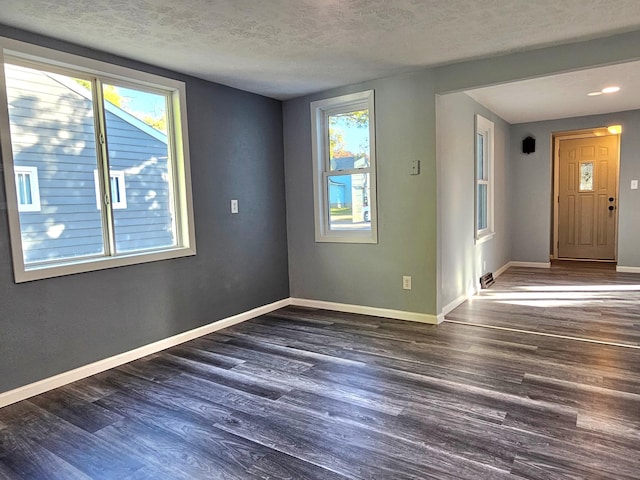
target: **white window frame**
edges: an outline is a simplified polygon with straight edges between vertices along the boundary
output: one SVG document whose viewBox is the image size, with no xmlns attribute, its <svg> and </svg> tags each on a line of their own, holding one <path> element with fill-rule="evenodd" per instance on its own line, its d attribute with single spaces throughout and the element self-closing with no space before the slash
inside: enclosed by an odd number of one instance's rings
<svg viewBox="0 0 640 480">
<path fill-rule="evenodd" d="M 41 211 L 41 207 L 39 187 L 38 172 L 37 167 L 23 166 L 14 166 L 14 173 L 16 192 L 16 201 L 18 205 L 18 210 L 20 213 L 25 212 L 37 212 Z M 21 204 L 18 199 L 19 181 L 19 175 L 25 175 L 29 177 L 31 200 L 31 204 Z"/>
<path fill-rule="evenodd" d="M 188 140 L 186 101 L 186 87 L 184 82 L 156 75 L 6 38 L 0 36 L 0 131 L 2 159 L 5 175 L 6 196 L 15 280 L 18 283 L 79 273 L 195 255 L 196 251 Z M 176 246 L 116 254 L 114 249 L 102 256 L 63 260 L 49 263 L 25 265 L 23 254 L 19 214 L 14 177 L 14 167 L 4 65 L 7 59 L 15 59 L 59 69 L 63 72 L 72 71 L 107 82 L 115 82 L 166 93 L 172 108 L 172 114 L 168 120 L 169 153 L 172 167 L 170 174 L 173 190 L 173 205 L 175 216 Z M 108 205 L 104 214 L 108 220 L 112 222 L 112 206 Z M 102 171 L 108 171 L 107 159 L 100 159 Z M 110 195 L 109 189 L 102 187 L 105 191 L 103 195 Z"/>
<path fill-rule="evenodd" d="M 356 243 L 370 243 L 374 244 L 378 242 L 377 223 L 376 158 L 374 90 L 360 92 L 312 102 L 310 106 L 311 110 L 313 176 L 315 235 L 315 242 Z M 370 230 L 331 230 L 329 223 L 330 219 L 328 177 L 336 173 L 330 169 L 329 148 L 329 133 L 328 116 L 346 112 L 368 109 L 369 113 L 369 166 L 365 168 L 359 168 L 347 173 L 369 173 L 369 196 L 368 200 L 370 225 Z"/>
<path fill-rule="evenodd" d="M 117 170 L 110 170 L 109 177 L 110 175 L 110 180 L 116 179 L 115 180 L 118 185 L 118 189 L 120 193 L 120 197 L 119 201 L 110 196 L 111 205 L 113 209 L 126 209 L 127 207 L 125 172 Z M 105 202 L 102 198 L 100 191 L 99 178 L 98 170 L 94 170 L 94 181 L 96 197 L 96 203 L 97 209 L 101 209 L 101 205 Z"/>
<path fill-rule="evenodd" d="M 474 151 L 475 151 L 474 162 L 474 178 L 475 184 L 474 193 L 474 220 L 475 242 L 480 243 L 489 240 L 495 236 L 494 223 L 494 123 L 481 115 L 476 115 L 475 120 Z M 487 224 L 486 228 L 480 228 L 478 222 L 480 206 L 478 199 L 479 185 L 487 185 Z M 482 156 L 483 160 L 483 171 L 485 174 L 483 178 L 479 178 L 478 163 L 479 152 L 477 147 L 478 143 L 477 138 L 478 135 L 482 135 L 484 139 L 483 143 L 484 151 Z"/>
</svg>

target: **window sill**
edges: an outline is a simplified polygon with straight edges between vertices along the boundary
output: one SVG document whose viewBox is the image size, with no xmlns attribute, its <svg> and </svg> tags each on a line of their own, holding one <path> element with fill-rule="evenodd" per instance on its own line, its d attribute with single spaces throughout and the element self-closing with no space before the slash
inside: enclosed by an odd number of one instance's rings
<svg viewBox="0 0 640 480">
<path fill-rule="evenodd" d="M 377 238 L 373 238 L 370 236 L 365 237 L 363 236 L 339 236 L 319 236 L 315 238 L 315 243 L 340 243 L 363 244 L 377 244 L 378 242 Z"/>
<path fill-rule="evenodd" d="M 96 257 L 79 260 L 70 261 L 65 263 L 61 262 L 53 265 L 26 266 L 21 272 L 16 268 L 15 275 L 15 282 L 20 283 L 81 273 L 85 273 L 95 271 L 131 265 L 141 264 L 196 255 L 195 247 L 178 247 L 166 250 L 141 253 L 135 253 L 114 257 Z"/>
<path fill-rule="evenodd" d="M 495 232 L 491 232 L 475 238 L 475 243 L 476 245 L 484 243 L 494 238 L 495 236 Z"/>
</svg>

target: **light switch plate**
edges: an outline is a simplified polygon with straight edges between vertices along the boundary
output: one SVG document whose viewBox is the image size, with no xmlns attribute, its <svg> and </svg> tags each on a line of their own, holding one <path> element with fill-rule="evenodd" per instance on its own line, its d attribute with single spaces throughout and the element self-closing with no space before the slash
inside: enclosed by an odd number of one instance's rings
<svg viewBox="0 0 640 480">
<path fill-rule="evenodd" d="M 420 173 L 420 160 L 414 160 L 410 162 L 410 175 L 419 175 Z"/>
<path fill-rule="evenodd" d="M 231 202 L 231 213 L 233 214 L 237 214 L 239 210 L 238 205 L 238 200 L 234 199 L 232 199 Z"/>
<path fill-rule="evenodd" d="M 630 188 L 634 190 L 637 189 L 638 189 L 638 180 L 636 179 L 632 180 L 631 181 L 631 186 Z"/>
</svg>

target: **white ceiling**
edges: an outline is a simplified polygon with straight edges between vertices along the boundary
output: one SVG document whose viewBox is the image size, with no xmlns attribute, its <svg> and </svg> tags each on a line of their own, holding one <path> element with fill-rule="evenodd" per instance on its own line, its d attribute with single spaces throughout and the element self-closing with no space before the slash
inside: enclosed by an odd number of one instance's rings
<svg viewBox="0 0 640 480">
<path fill-rule="evenodd" d="M 2 0 L 0 23 L 102 50 L 271 97 L 284 99 L 329 88 L 441 64 L 599 37 L 640 28 L 640 4 L 639 0 L 401 0 L 32 0 Z"/>
<path fill-rule="evenodd" d="M 550 76 L 471 90 L 467 94 L 511 124 L 563 118 L 567 118 L 629 110 L 640 109 L 640 61 Z M 608 86 L 618 86 L 622 89 L 616 93 L 593 96 L 586 96 L 590 92 L 599 91 Z"/>
</svg>

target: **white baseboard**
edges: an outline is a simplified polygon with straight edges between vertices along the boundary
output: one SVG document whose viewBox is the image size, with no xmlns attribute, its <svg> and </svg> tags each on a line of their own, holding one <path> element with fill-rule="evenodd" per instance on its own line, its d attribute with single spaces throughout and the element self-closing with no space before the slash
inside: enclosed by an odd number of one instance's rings
<svg viewBox="0 0 640 480">
<path fill-rule="evenodd" d="M 271 312 L 289 305 L 292 301 L 288 298 L 253 309 L 171 337 L 83 366 L 6 392 L 0 393 L 0 408 L 45 392 L 132 361 L 194 339 Z"/>
<path fill-rule="evenodd" d="M 505 272 L 509 267 L 513 266 L 512 263 L 513 262 L 508 262 L 494 272 L 493 277 L 494 275 L 494 279 L 497 278 Z"/>
<path fill-rule="evenodd" d="M 510 267 L 518 267 L 539 268 L 551 268 L 551 262 L 528 262 L 512 261 L 507 265 Z"/>
<path fill-rule="evenodd" d="M 616 265 L 616 271 L 622 273 L 640 273 L 640 267 L 622 266 L 618 265 L 617 267 Z"/>
<path fill-rule="evenodd" d="M 0 393 L 0 408 L 96 374 L 194 339 L 271 312 L 290 305 L 294 305 L 375 316 L 431 324 L 438 324 L 444 322 L 444 314 L 435 315 L 373 307 L 295 298 L 288 298 L 250 310 L 174 336 L 86 365 L 12 390 Z"/>
<path fill-rule="evenodd" d="M 375 316 L 431 324 L 438 324 L 444 320 L 435 315 L 389 309 L 365 306 L 306 299 L 296 298 L 291 298 L 291 305 L 330 310 Z"/>
<path fill-rule="evenodd" d="M 465 294 L 461 295 L 448 304 L 442 308 L 442 312 L 441 314 L 444 319 L 445 314 L 446 315 L 452 311 L 473 296 L 476 292 L 472 294 Z"/>
</svg>

